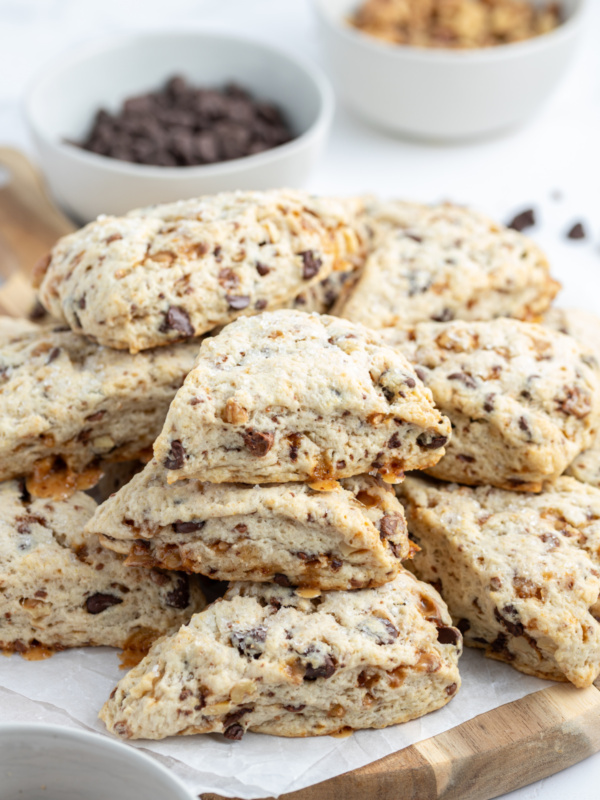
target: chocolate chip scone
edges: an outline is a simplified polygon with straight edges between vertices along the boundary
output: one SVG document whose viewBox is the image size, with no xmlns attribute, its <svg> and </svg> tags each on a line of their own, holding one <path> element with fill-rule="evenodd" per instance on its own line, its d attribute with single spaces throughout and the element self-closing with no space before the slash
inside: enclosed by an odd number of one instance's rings
<svg viewBox="0 0 600 800">
<path fill-rule="evenodd" d="M 72 472 L 80 472 L 96 459 L 117 460 L 135 459 L 149 449 L 161 429 L 170 403 L 194 362 L 199 343 L 180 344 L 132 356 L 128 353 L 103 348 L 86 338 L 60 327 L 45 327 L 36 332 L 20 336 L 0 348 L 0 481 L 38 471 L 42 478 L 55 467 L 55 458 L 60 458 Z"/>
<path fill-rule="evenodd" d="M 461 634 L 452 626 L 447 609 L 436 591 L 403 570 L 394 581 L 378 589 L 326 593 L 314 599 L 303 598 L 290 589 L 270 584 L 233 583 L 224 598 L 216 602 L 174 635 L 156 643 L 146 658 L 120 681 L 99 715 L 110 731 L 125 738 L 161 739 L 173 735 L 220 732 L 230 739 L 241 739 L 246 730 L 284 736 L 310 736 L 331 734 L 345 729 L 380 728 L 417 718 L 446 704 L 461 685 L 457 664 L 462 649 Z"/>
<path fill-rule="evenodd" d="M 180 573 L 127 567 L 123 558 L 101 547 L 97 537 L 85 535 L 82 530 L 97 506 L 92 499 L 79 491 L 66 501 L 51 501 L 31 498 L 20 481 L 0 483 L 0 650 L 25 653 L 39 647 L 55 650 L 88 645 L 121 647 L 134 650 L 144 649 L 158 636 L 175 631 L 205 605 L 197 580 Z"/>
<path fill-rule="evenodd" d="M 406 358 L 364 327 L 329 316 L 310 315 L 288 309 L 237 320 L 218 335 L 204 340 L 196 363 L 172 403 L 163 431 L 155 443 L 155 458 L 169 470 L 168 482 L 190 477 L 215 483 L 232 482 L 253 483 L 337 479 L 376 470 L 391 483 L 401 479 L 403 470 L 423 468 L 437 463 L 450 434 L 450 424 L 434 407 L 429 391 L 424 388 Z"/>
<path fill-rule="evenodd" d="M 239 317 L 278 307 L 353 260 L 362 249 L 353 221 L 362 201 L 316 198 L 302 192 L 282 190 L 275 191 L 226 193 L 132 211 L 125 217 L 103 217 L 61 240 L 37 271 L 41 302 L 55 316 L 104 345 L 134 352 L 200 335 Z"/>
<path fill-rule="evenodd" d="M 409 202 L 373 203 L 367 211 L 380 232 L 359 279 L 343 296 L 333 312 L 376 329 L 400 326 L 410 327 L 422 321 L 483 320 L 506 316 L 529 320 L 537 318 L 548 308 L 560 285 L 550 277 L 548 264 L 544 255 L 534 243 L 516 231 L 502 227 L 476 212 L 450 204 L 427 207 Z"/>
<path fill-rule="evenodd" d="M 378 586 L 393 579 L 400 569 L 400 560 L 409 557 L 410 549 L 402 510 L 391 487 L 372 477 L 361 476 L 334 483 L 330 491 L 317 491 L 305 483 L 269 484 L 253 487 L 241 484 L 210 484 L 186 479 L 168 487 L 165 469 L 154 460 L 127 485 L 100 507 L 85 529 L 100 536 L 102 545 L 121 553 L 129 554 L 128 563 L 201 573 L 217 580 L 273 581 L 281 585 L 337 590 Z"/>
<path fill-rule="evenodd" d="M 571 309 L 553 308 L 544 316 L 543 325 L 550 328 L 567 334 L 578 340 L 582 345 L 594 352 L 596 358 L 600 363 L 600 318 L 591 312 L 581 309 Z M 600 489 L 600 431 L 598 431 L 590 447 L 576 457 L 565 473 Z"/>
<path fill-rule="evenodd" d="M 520 671 L 543 678 L 570 681 L 578 687 L 589 686 L 600 672 L 600 557 L 600 491 L 569 478 L 560 478 L 554 483 L 546 484 L 541 495 L 529 496 L 490 487 L 473 488 L 409 477 L 397 491 L 406 511 L 409 531 L 421 549 L 416 555 L 412 567 L 422 580 L 430 581 L 439 589 L 468 645 L 483 648 L 488 657 L 508 662 Z"/>
<path fill-rule="evenodd" d="M 600 423 L 600 373 L 596 359 L 572 338 L 531 323 L 503 319 L 483 322 L 421 323 L 407 338 L 403 332 L 386 334 L 386 341 L 397 339 L 399 348 L 416 367 L 417 374 L 432 392 L 437 406 L 452 421 L 452 437 L 443 459 L 428 471 L 436 477 L 460 483 L 490 485 L 525 491 L 539 491 L 543 480 L 558 477 L 578 454 L 587 448 L 593 440 Z"/>
<path fill-rule="evenodd" d="M 35 323 L 23 318 L 17 318 L 0 315 L 0 348 L 21 336 L 35 333 L 39 328 Z"/>
</svg>

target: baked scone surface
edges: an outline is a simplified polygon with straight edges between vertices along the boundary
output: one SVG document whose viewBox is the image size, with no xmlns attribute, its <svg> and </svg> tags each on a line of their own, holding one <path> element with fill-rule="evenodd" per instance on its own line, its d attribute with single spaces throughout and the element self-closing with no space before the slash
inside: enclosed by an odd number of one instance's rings
<svg viewBox="0 0 600 800">
<path fill-rule="evenodd" d="M 417 576 L 436 585 L 469 646 L 483 648 L 488 657 L 508 662 L 520 671 L 543 678 L 568 680 L 579 687 L 591 685 L 600 672 L 600 491 L 565 477 L 546 484 L 540 495 L 525 495 L 495 488 L 458 486 L 410 476 L 397 490 L 406 512 L 410 532 L 421 549 L 412 563 Z"/>
<path fill-rule="evenodd" d="M 547 309 L 560 287 L 550 276 L 547 258 L 532 241 L 516 231 L 502 227 L 481 214 L 449 203 L 435 206 L 393 202 L 373 202 L 366 212 L 379 234 L 359 279 L 340 301 L 334 312 L 375 329 L 400 326 L 410 327 L 422 321 L 484 320 L 507 316 L 523 319 L 535 319 Z"/>
<path fill-rule="evenodd" d="M 59 456 L 70 469 L 79 472 L 96 459 L 117 460 L 134 459 L 151 446 L 162 427 L 170 403 L 194 362 L 199 343 L 179 344 L 133 356 L 127 353 L 101 347 L 85 337 L 59 327 L 42 327 L 39 331 L 23 335 L 2 346 L 0 350 L 0 481 L 32 473 L 35 462 Z"/>
<path fill-rule="evenodd" d="M 132 211 L 125 217 L 103 217 L 59 241 L 38 272 L 40 300 L 52 315 L 105 345 L 134 352 L 203 334 L 240 316 L 276 308 L 354 259 L 361 248 L 355 228 L 350 225 L 361 202 L 317 198 L 298 191 L 279 190 L 263 192 L 230 192 Z"/>
<path fill-rule="evenodd" d="M 157 637 L 176 630 L 204 606 L 204 599 L 195 579 L 180 573 L 127 567 L 124 558 L 101 547 L 97 537 L 84 535 L 83 529 L 97 507 L 93 499 L 80 491 L 64 502 L 30 498 L 20 480 L 0 483 L 0 650 L 25 652 L 40 645 L 51 650 L 90 645 L 104 645 L 139 649 Z"/>
<path fill-rule="evenodd" d="M 334 317 L 304 314 L 289 309 L 236 320 L 218 335 L 203 341 L 197 361 L 172 403 L 163 430 L 155 444 L 155 457 L 169 471 L 168 482 L 193 477 L 204 481 L 257 483 L 333 479 L 379 470 L 391 483 L 401 479 L 403 470 L 430 467 L 441 457 L 451 430 L 448 421 L 434 408 L 430 392 L 424 388 L 406 358 L 363 327 Z"/>
<path fill-rule="evenodd" d="M 436 591 L 403 570 L 394 581 L 376 589 L 325 593 L 312 599 L 299 596 L 294 590 L 271 584 L 233 583 L 227 593 L 173 636 L 157 641 L 146 658 L 121 680 L 99 715 L 111 732 L 126 738 L 161 739 L 168 736 L 222 731 L 228 739 L 241 739 L 245 729 L 284 736 L 326 735 L 343 729 L 380 728 L 419 717 L 446 704 L 461 686 L 457 663 L 462 647 L 460 632 L 452 627 L 446 607 Z"/>
<path fill-rule="evenodd" d="M 432 392 L 436 405 L 452 422 L 452 436 L 443 459 L 428 470 L 434 477 L 466 484 L 488 484 L 509 489 L 539 491 L 542 481 L 561 475 L 574 458 L 592 443 L 600 422 L 600 376 L 597 359 L 572 338 L 534 324 L 507 319 L 483 322 L 422 323 L 408 337 L 403 331 L 386 334 L 386 341 L 396 340 L 399 348 L 415 366 L 417 374 Z"/>
<path fill-rule="evenodd" d="M 377 586 L 393 579 L 410 551 L 403 511 L 391 487 L 371 476 L 359 476 L 334 484 L 330 491 L 318 491 L 301 482 L 252 486 L 241 484 L 210 484 L 189 479 L 168 486 L 165 469 L 154 460 L 134 479 L 100 507 L 86 528 L 89 532 L 99 534 L 102 544 L 118 552 L 130 554 L 128 563 L 198 572 L 218 580 L 274 581 L 283 585 L 338 590 Z"/>
</svg>

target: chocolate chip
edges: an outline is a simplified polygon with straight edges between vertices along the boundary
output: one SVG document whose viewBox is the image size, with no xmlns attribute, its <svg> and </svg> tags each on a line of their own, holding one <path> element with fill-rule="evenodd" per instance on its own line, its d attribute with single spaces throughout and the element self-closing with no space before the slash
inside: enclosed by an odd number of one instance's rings
<svg viewBox="0 0 600 800">
<path fill-rule="evenodd" d="M 394 433 L 387 443 L 387 447 L 391 449 L 395 449 L 402 446 L 402 441 L 398 434 L 399 433 Z"/>
<path fill-rule="evenodd" d="M 180 440 L 174 440 L 171 444 L 170 450 L 168 455 L 164 462 L 164 468 L 171 470 L 177 470 L 183 468 L 185 457 L 185 450 Z"/>
<path fill-rule="evenodd" d="M 263 263 L 259 261 L 256 262 L 256 267 L 257 271 L 260 276 L 266 276 L 271 270 L 268 266 Z"/>
<path fill-rule="evenodd" d="M 188 607 L 190 602 L 190 593 L 188 580 L 186 576 L 182 575 L 178 577 L 176 585 L 170 592 L 166 593 L 165 599 L 167 606 L 179 609 L 184 609 Z"/>
<path fill-rule="evenodd" d="M 343 561 L 337 558 L 333 557 L 331 558 L 330 559 L 330 565 L 331 569 L 335 572 L 339 571 L 343 565 Z"/>
<path fill-rule="evenodd" d="M 461 633 L 464 634 L 471 628 L 471 624 L 470 624 L 469 620 L 463 618 L 463 619 L 459 620 L 459 621 L 456 626 Z"/>
<path fill-rule="evenodd" d="M 574 240 L 580 240 L 586 238 L 586 232 L 584 227 L 582 223 L 575 223 L 572 227 L 567 234 L 567 238 Z"/>
<path fill-rule="evenodd" d="M 457 381 L 462 383 L 468 388 L 477 388 L 477 383 L 474 378 L 470 375 L 466 373 L 462 372 L 456 372 L 458 373 L 453 373 L 447 376 L 449 380 Z"/>
<path fill-rule="evenodd" d="M 289 579 L 286 575 L 279 573 L 275 573 L 273 577 L 273 582 L 283 587 L 291 587 L 292 585 Z"/>
<path fill-rule="evenodd" d="M 428 432 L 420 434 L 417 438 L 417 444 L 424 449 L 438 449 L 445 446 L 449 437 L 432 434 Z"/>
<path fill-rule="evenodd" d="M 495 608 L 494 611 L 494 615 L 498 622 L 502 624 L 510 634 L 516 637 L 521 636 L 524 632 L 524 626 L 519 622 L 513 622 L 507 619 Z M 516 611 L 513 606 L 508 606 L 503 609 L 506 613 L 514 613 L 516 616 Z"/>
<path fill-rule="evenodd" d="M 86 417 L 85 420 L 87 422 L 95 422 L 99 421 L 106 415 L 106 411 L 105 410 L 101 410 L 97 412 Z"/>
<path fill-rule="evenodd" d="M 264 457 L 269 451 L 273 445 L 274 441 L 274 434 L 269 432 L 263 432 L 252 429 L 248 429 L 243 435 L 244 444 L 251 454 L 258 457 Z"/>
<path fill-rule="evenodd" d="M 515 655 L 508 650 L 508 638 L 505 633 L 499 633 L 495 640 L 490 645 L 491 649 L 495 652 L 503 655 L 506 661 L 512 661 L 515 659 Z M 482 643 L 486 644 L 486 642 L 482 639 Z"/>
<path fill-rule="evenodd" d="M 459 454 L 455 457 L 460 461 L 466 463 L 474 463 L 476 459 L 472 456 L 465 454 Z"/>
<path fill-rule="evenodd" d="M 257 300 L 255 304 L 255 308 L 258 310 L 263 310 L 267 307 L 268 303 L 266 299 L 259 299 L 261 300 Z"/>
<path fill-rule="evenodd" d="M 491 393 L 486 396 L 483 406 L 485 412 L 490 413 L 494 410 L 494 403 L 495 393 Z"/>
<path fill-rule="evenodd" d="M 401 516 L 397 514 L 385 514 L 380 521 L 380 535 L 381 539 L 389 538 L 395 536 L 398 532 L 398 530 L 403 528 L 403 520 Z"/>
<path fill-rule="evenodd" d="M 395 392 L 391 389 L 385 386 L 382 387 L 382 392 L 387 401 L 387 402 L 391 403 L 394 401 L 395 395 L 396 397 Z"/>
<path fill-rule="evenodd" d="M 243 310 L 249 305 L 250 301 L 250 297 L 243 295 L 231 295 L 227 294 L 226 299 L 229 307 L 235 310 Z"/>
<path fill-rule="evenodd" d="M 124 601 L 122 599 L 113 595 L 101 593 L 95 593 L 87 598 L 85 603 L 87 611 L 91 614 L 99 614 L 112 606 L 120 604 Z"/>
<path fill-rule="evenodd" d="M 249 708 L 242 708 L 225 716 L 223 720 L 223 724 L 225 728 L 228 728 L 232 725 L 240 720 L 244 715 L 253 710 L 250 706 Z"/>
<path fill-rule="evenodd" d="M 437 637 L 440 644 L 448 644 L 456 646 L 461 642 L 462 638 L 461 633 L 456 628 L 447 626 L 438 626 L 437 631 Z"/>
<path fill-rule="evenodd" d="M 445 690 L 447 695 L 451 696 L 455 694 L 457 690 L 457 684 L 455 683 L 451 683 L 453 684 L 448 685 Z"/>
<path fill-rule="evenodd" d="M 225 730 L 223 735 L 229 740 L 238 741 L 242 739 L 245 731 L 243 727 L 236 722 Z"/>
<path fill-rule="evenodd" d="M 178 306 L 170 306 L 165 316 L 165 318 L 160 328 L 161 333 L 170 330 L 175 330 L 189 337 L 194 336 L 194 329 L 192 325 L 188 314 L 186 310 Z"/>
<path fill-rule="evenodd" d="M 432 316 L 431 319 L 438 322 L 446 322 L 450 321 L 454 319 L 454 314 L 450 308 L 444 308 L 440 313 Z"/>
<path fill-rule="evenodd" d="M 319 654 L 319 660 L 315 664 L 313 659 L 307 663 L 304 678 L 305 681 L 310 681 L 315 680 L 318 678 L 329 678 L 336 672 L 336 666 L 334 661 L 329 654 Z M 305 654 L 307 656 L 310 652 L 310 648 Z"/>
<path fill-rule="evenodd" d="M 317 275 L 322 265 L 322 261 L 319 257 L 315 255 L 314 251 L 309 250 L 299 253 L 303 261 L 303 271 L 302 275 L 303 279 L 308 280 Z"/>
<path fill-rule="evenodd" d="M 259 625 L 252 629 L 241 631 L 233 631 L 230 636 L 230 641 L 232 646 L 236 647 L 239 653 L 247 657 L 258 658 L 262 653 L 264 648 L 262 646 L 266 640 L 267 634 L 267 630 L 265 626 Z"/>
<path fill-rule="evenodd" d="M 305 709 L 306 706 L 304 704 L 296 706 L 291 705 L 287 705 L 281 706 L 287 711 L 293 713 L 298 713 Z"/>
<path fill-rule="evenodd" d="M 172 524 L 172 528 L 175 533 L 190 533 L 198 531 L 202 529 L 205 525 L 205 521 L 192 520 L 187 522 L 181 521 L 177 521 Z"/>
<path fill-rule="evenodd" d="M 55 347 L 50 350 L 47 361 L 46 363 L 49 364 L 58 358 L 61 352 L 61 350 L 59 347 Z"/>
<path fill-rule="evenodd" d="M 536 223 L 535 211 L 532 209 L 526 209 L 515 216 L 506 226 L 519 232 L 520 232 L 530 227 L 533 227 Z"/>
</svg>

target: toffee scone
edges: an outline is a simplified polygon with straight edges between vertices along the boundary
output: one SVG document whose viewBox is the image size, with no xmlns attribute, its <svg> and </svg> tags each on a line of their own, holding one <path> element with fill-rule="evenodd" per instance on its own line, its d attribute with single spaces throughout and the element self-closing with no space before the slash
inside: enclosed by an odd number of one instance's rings
<svg viewBox="0 0 600 800">
<path fill-rule="evenodd" d="M 571 309 L 553 308 L 544 316 L 543 325 L 550 328 L 570 335 L 594 353 L 600 363 L 600 318 L 591 312 L 581 309 Z M 600 430 L 587 450 L 577 456 L 565 473 L 600 489 Z"/>
<path fill-rule="evenodd" d="M 254 486 L 239 484 L 211 484 L 186 479 L 168 487 L 165 469 L 154 460 L 129 483 L 100 507 L 85 529 L 99 536 L 103 545 L 121 553 L 129 554 L 128 563 L 201 573 L 217 580 L 273 581 L 281 585 L 337 590 L 378 586 L 393 579 L 400 569 L 400 560 L 409 557 L 410 550 L 403 512 L 391 487 L 371 476 L 359 476 L 334 483 L 330 491 L 317 491 L 305 483 L 269 484 Z"/>
<path fill-rule="evenodd" d="M 402 326 L 409 327 L 423 321 L 484 320 L 507 316 L 528 320 L 537 318 L 546 311 L 560 286 L 551 278 L 546 257 L 533 242 L 515 230 L 508 229 L 471 210 L 447 203 L 435 207 L 397 201 L 385 203 L 375 202 L 366 210 L 379 233 L 358 281 L 348 287 L 333 312 L 374 329 Z"/>
<path fill-rule="evenodd" d="M 38 471 L 41 480 L 54 469 L 57 457 L 73 472 L 81 472 L 92 462 L 99 460 L 119 461 L 137 458 L 150 448 L 161 429 L 170 403 L 194 362 L 199 343 L 181 344 L 148 352 L 135 356 L 101 347 L 85 337 L 59 327 L 46 328 L 30 334 L 25 334 L 0 347 L 0 481 Z"/>
<path fill-rule="evenodd" d="M 425 468 L 438 462 L 450 434 L 450 424 L 434 407 L 430 392 L 425 389 L 404 356 L 382 342 L 378 335 L 345 320 L 285 309 L 235 321 L 218 335 L 204 340 L 194 367 L 175 398 L 154 449 L 156 459 L 168 470 L 168 482 L 194 477 L 202 481 L 256 483 L 339 479 L 372 471 L 381 473 L 389 483 L 401 480 L 404 470 Z"/>
<path fill-rule="evenodd" d="M 136 352 L 202 334 L 242 316 L 277 307 L 326 278 L 334 270 L 344 271 L 362 252 L 357 226 L 352 224 L 362 201 L 319 198 L 297 191 L 279 190 L 263 192 L 231 192 L 132 211 L 125 217 L 103 217 L 61 240 L 36 272 L 41 302 L 54 316 L 106 346 Z"/>
<path fill-rule="evenodd" d="M 560 476 L 576 456 L 592 443 L 600 422 L 600 371 L 593 355 L 572 338 L 534 324 L 507 319 L 482 322 L 425 323 L 418 325 L 408 338 L 402 330 L 385 336 L 390 343 L 396 337 L 399 348 L 415 366 L 417 374 L 432 393 L 436 406 L 452 421 L 452 436 L 443 459 L 428 470 L 434 477 L 466 484 L 499 486 L 503 488 L 527 491 L 539 491 L 544 480 Z"/>
<path fill-rule="evenodd" d="M 84 535 L 83 529 L 97 507 L 93 499 L 79 491 L 66 501 L 31 499 L 20 480 L 0 483 L 0 651 L 25 653 L 40 647 L 51 651 L 87 645 L 120 647 L 135 651 L 142 649 L 159 636 L 176 630 L 205 605 L 197 580 L 176 572 L 152 571 L 126 566 L 122 557 L 101 547 L 97 537 Z"/>
<path fill-rule="evenodd" d="M 421 579 L 433 583 L 445 599 L 456 625 L 462 630 L 467 645 L 484 649 L 487 657 L 505 661 L 521 671 L 542 678 L 570 681 L 579 688 L 590 685 L 600 672 L 600 575 L 598 549 L 600 542 L 600 491 L 565 477 L 546 485 L 542 494 L 531 496 L 489 487 L 474 488 L 410 477 L 397 490 L 405 509 L 410 533 L 420 548 L 411 567 Z"/>
<path fill-rule="evenodd" d="M 457 663 L 462 649 L 461 634 L 453 628 L 446 607 L 437 592 L 404 570 L 390 583 L 377 589 L 326 593 L 312 599 L 299 596 L 294 590 L 271 584 L 234 583 L 223 598 L 195 617 L 177 633 L 156 643 L 146 658 L 120 681 L 99 715 L 110 731 L 124 738 L 160 739 L 174 735 L 221 732 L 230 740 L 241 739 L 246 730 L 291 737 L 325 735 L 348 729 L 380 728 L 417 718 L 446 704 L 461 686 Z"/>
</svg>

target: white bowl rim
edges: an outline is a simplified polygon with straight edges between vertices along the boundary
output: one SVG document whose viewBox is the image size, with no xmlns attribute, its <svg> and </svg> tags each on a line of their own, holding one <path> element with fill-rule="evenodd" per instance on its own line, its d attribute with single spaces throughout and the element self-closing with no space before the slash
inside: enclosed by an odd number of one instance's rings
<svg viewBox="0 0 600 800">
<path fill-rule="evenodd" d="M 37 135 L 66 155 L 82 163 L 111 172 L 139 177 L 192 179 L 235 173 L 250 167 L 256 168 L 292 154 L 329 127 L 333 117 L 335 106 L 334 92 L 329 80 L 318 66 L 303 58 L 254 37 L 230 32 L 218 26 L 203 25 L 196 27 L 183 29 L 179 27 L 168 28 L 160 31 L 138 31 L 103 37 L 89 43 L 72 48 L 69 53 L 56 58 L 39 70 L 30 82 L 25 93 L 24 108 L 26 120 L 31 130 Z M 205 165 L 166 167 L 133 163 L 90 152 L 49 136 L 35 120 L 33 110 L 36 95 L 43 87 L 45 82 L 51 80 L 59 73 L 73 68 L 88 57 L 125 45 L 130 42 L 159 40 L 179 37 L 188 39 L 209 37 L 234 43 L 253 44 L 269 54 L 284 59 L 298 67 L 317 89 L 320 105 L 316 118 L 306 131 L 288 142 L 265 151 L 235 159 Z"/>
<path fill-rule="evenodd" d="M 100 733 L 55 724 L 41 723 L 0 723 L 0 737 L 23 734 L 32 735 L 39 733 L 49 734 L 67 740 L 84 740 L 104 748 L 112 753 L 127 753 L 132 759 L 137 760 L 140 767 L 152 768 L 172 782 L 174 788 L 178 789 L 183 795 L 191 799 L 195 796 L 191 791 L 175 774 L 156 759 L 147 754 L 140 749 L 113 739 Z"/>
<path fill-rule="evenodd" d="M 311 4 L 322 21 L 346 39 L 373 52 L 384 53 L 397 60 L 409 59 L 424 62 L 447 64 L 470 62 L 487 63 L 525 56 L 558 42 L 572 35 L 581 22 L 588 5 L 588 0 L 578 0 L 578 5 L 565 21 L 551 31 L 523 41 L 497 45 L 485 48 L 459 49 L 418 47 L 387 42 L 361 32 L 325 10 L 326 0 L 311 0 Z"/>
</svg>

